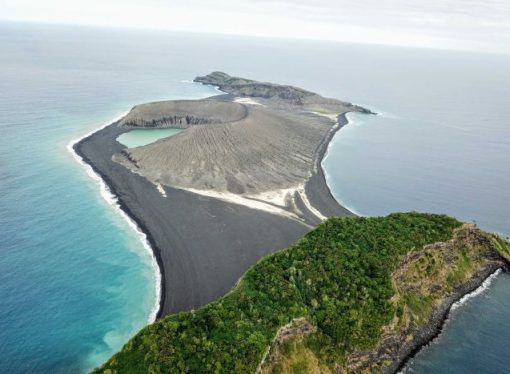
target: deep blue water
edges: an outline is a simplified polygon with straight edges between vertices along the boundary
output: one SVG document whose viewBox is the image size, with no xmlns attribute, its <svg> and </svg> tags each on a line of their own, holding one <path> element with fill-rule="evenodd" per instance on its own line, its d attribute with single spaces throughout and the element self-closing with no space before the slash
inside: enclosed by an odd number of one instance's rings
<svg viewBox="0 0 510 374">
<path fill-rule="evenodd" d="M 44 373 L 83 372 L 100 363 L 148 321 L 156 296 L 151 258 L 132 229 L 100 195 L 99 187 L 65 149 L 69 142 L 126 111 L 136 103 L 152 100 L 201 97 L 214 94 L 215 90 L 188 82 L 196 75 L 219 70 L 256 79 L 292 84 L 365 105 L 383 114 L 375 117 L 358 116 L 336 135 L 324 164 L 332 190 L 338 199 L 362 214 L 376 215 L 398 210 L 440 211 L 478 222 L 483 228 L 509 235 L 510 117 L 506 108 L 509 102 L 510 66 L 509 57 L 412 49 L 169 33 L 24 24 L 0 24 L 0 233 L 0 373 Z M 441 338 L 415 360 L 414 372 L 467 372 L 464 362 L 477 361 L 476 372 L 500 372 L 506 370 L 505 360 L 493 360 L 491 354 L 507 355 L 510 335 L 508 308 L 510 279 L 505 274 L 484 294 L 456 312 Z"/>
<path fill-rule="evenodd" d="M 420 352 L 410 363 L 404 374 L 467 373 L 507 373 L 510 348 L 510 325 L 509 321 L 510 299 L 510 274 L 504 273 L 497 276 L 488 290 L 468 301 L 460 308 L 452 312 L 445 326 L 444 332 L 425 349 Z"/>
</svg>

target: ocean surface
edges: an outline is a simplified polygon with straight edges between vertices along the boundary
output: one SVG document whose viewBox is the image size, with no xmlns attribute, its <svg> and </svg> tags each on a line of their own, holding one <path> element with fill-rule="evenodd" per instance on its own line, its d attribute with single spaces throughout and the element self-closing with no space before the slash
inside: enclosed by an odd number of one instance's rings
<svg viewBox="0 0 510 374">
<path fill-rule="evenodd" d="M 82 373 L 100 364 L 152 318 L 157 298 L 156 275 L 151 256 L 141 237 L 119 213 L 113 200 L 67 150 L 70 142 L 121 115 L 137 103 L 164 99 L 197 98 L 216 94 L 215 89 L 191 83 L 192 77 L 218 70 L 255 79 L 291 84 L 360 104 L 380 113 L 376 116 L 350 115 L 350 124 L 337 133 L 323 162 L 333 194 L 344 204 L 362 215 L 380 215 L 395 211 L 413 210 L 448 213 L 506 236 L 510 235 L 510 116 L 509 112 L 510 60 L 508 56 L 374 46 L 214 36 L 148 31 L 28 24 L 2 23 L 0 33 L 0 240 L 0 373 Z M 506 371 L 510 337 L 510 276 L 502 273 L 487 290 L 455 310 L 442 335 L 414 359 L 407 371 L 415 373 L 493 373 Z"/>
</svg>

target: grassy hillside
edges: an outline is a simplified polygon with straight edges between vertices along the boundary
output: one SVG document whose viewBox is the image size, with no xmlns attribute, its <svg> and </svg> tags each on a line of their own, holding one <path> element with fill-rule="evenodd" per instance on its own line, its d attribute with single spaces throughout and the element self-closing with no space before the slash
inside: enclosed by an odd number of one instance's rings
<svg viewBox="0 0 510 374">
<path fill-rule="evenodd" d="M 431 276 L 447 265 L 434 255 L 425 255 L 427 263 L 411 257 L 413 252 L 421 251 L 426 244 L 449 241 L 461 223 L 452 218 L 442 215 L 407 213 L 378 218 L 333 218 L 320 225 L 291 247 L 264 258 L 249 270 L 235 288 L 226 296 L 198 310 L 169 316 L 143 329 L 96 373 L 132 373 L 233 372 L 244 373 L 255 372 L 272 347 L 274 352 L 275 338 L 282 335 L 282 326 L 289 336 L 298 331 L 291 344 L 281 345 L 278 360 L 268 364 L 267 359 L 262 371 L 271 372 L 291 371 L 306 372 L 310 363 L 325 372 L 334 367 L 346 368 L 349 355 L 376 347 L 383 333 L 400 318 L 400 324 L 413 320 L 413 307 L 421 313 L 434 303 L 433 296 L 421 299 L 414 288 L 405 288 L 399 280 Z M 446 283 L 453 287 L 478 268 L 471 263 L 472 251 L 459 256 L 465 262 L 462 268 L 457 269 L 457 263 L 448 263 L 456 269 L 454 275 L 442 272 Z M 508 251 L 507 243 L 496 241 L 500 251 Z"/>
</svg>

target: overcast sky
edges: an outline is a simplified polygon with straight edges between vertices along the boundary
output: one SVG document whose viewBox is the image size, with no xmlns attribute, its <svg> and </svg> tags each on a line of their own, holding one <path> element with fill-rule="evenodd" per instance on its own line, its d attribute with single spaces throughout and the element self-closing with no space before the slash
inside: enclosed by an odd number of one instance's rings
<svg viewBox="0 0 510 374">
<path fill-rule="evenodd" d="M 97 0 L 0 0 L 0 19 L 124 27 L 134 27 L 276 37 L 317 39 L 384 44 L 445 48 L 449 49 L 484 50 L 510 54 L 510 0 L 282 0 L 147 0 L 143 1 Z"/>
</svg>

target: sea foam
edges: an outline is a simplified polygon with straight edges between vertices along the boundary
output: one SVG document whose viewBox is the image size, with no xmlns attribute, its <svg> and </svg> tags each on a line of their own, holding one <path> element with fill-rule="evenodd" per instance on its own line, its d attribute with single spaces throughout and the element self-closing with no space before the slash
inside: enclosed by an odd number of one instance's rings
<svg viewBox="0 0 510 374">
<path fill-rule="evenodd" d="M 453 311 L 459 308 L 471 299 L 479 295 L 488 289 L 496 277 L 501 273 L 501 269 L 498 269 L 487 278 L 477 289 L 470 293 L 465 295 L 451 306 L 451 311 Z"/>
<path fill-rule="evenodd" d="M 68 142 L 67 149 L 78 163 L 83 166 L 87 174 L 100 186 L 100 193 L 103 198 L 109 205 L 113 207 L 116 211 L 138 235 L 140 241 L 145 250 L 149 253 L 151 260 L 151 265 L 154 271 L 155 277 L 155 281 L 156 301 L 149 315 L 148 323 L 151 323 L 155 321 L 160 306 L 161 294 L 161 272 L 153 251 L 152 247 L 147 239 L 147 235 L 139 228 L 135 221 L 128 216 L 121 208 L 117 196 L 113 194 L 108 186 L 101 177 L 101 176 L 94 171 L 91 165 L 87 164 L 80 155 L 75 152 L 74 147 L 77 143 L 93 134 L 118 121 L 125 116 L 128 112 L 125 112 L 112 120 L 104 124 L 81 137 Z"/>
<path fill-rule="evenodd" d="M 323 172 L 328 189 L 330 190 L 338 204 L 345 208 L 354 214 L 358 216 L 364 216 L 362 214 L 352 207 L 347 204 L 338 196 L 334 193 L 334 189 L 331 183 L 331 178 L 323 164 L 329 156 L 330 151 L 330 147 L 332 147 L 336 136 L 341 136 L 341 131 L 347 126 L 351 125 L 355 122 L 352 117 L 350 119 L 350 112 L 345 114 L 346 123 L 341 129 L 337 130 L 339 124 L 338 120 L 331 130 L 336 132 L 335 133 L 327 145 L 326 150 L 321 161 L 320 161 Z"/>
</svg>

